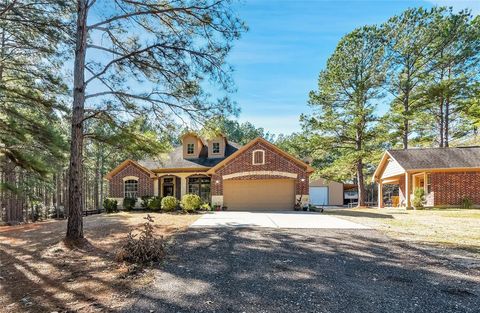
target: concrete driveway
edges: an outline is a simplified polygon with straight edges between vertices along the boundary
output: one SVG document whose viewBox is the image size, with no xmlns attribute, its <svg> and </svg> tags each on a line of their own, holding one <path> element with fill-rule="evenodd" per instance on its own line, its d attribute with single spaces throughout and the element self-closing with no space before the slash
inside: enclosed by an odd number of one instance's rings
<svg viewBox="0 0 480 313">
<path fill-rule="evenodd" d="M 191 225 L 191 227 L 238 227 L 273 228 L 308 229 L 369 229 L 366 226 L 338 218 L 313 212 L 297 212 L 293 211 L 279 212 L 230 212 L 213 212 L 204 214 L 201 218 Z"/>
</svg>

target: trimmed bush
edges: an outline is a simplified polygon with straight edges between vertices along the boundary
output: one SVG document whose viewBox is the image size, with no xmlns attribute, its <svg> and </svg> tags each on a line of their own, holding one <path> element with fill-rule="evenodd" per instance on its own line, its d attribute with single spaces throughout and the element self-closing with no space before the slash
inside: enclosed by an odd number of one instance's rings
<svg viewBox="0 0 480 313">
<path fill-rule="evenodd" d="M 133 209 L 135 205 L 136 201 L 136 199 L 134 198 L 124 198 L 123 203 L 123 208 L 127 211 L 129 211 Z"/>
<path fill-rule="evenodd" d="M 177 208 L 178 204 L 178 202 L 176 198 L 172 196 L 167 196 L 161 199 L 161 209 L 164 211 L 168 212 L 173 211 Z"/>
<path fill-rule="evenodd" d="M 472 199 L 468 197 L 464 197 L 462 200 L 462 208 L 465 209 L 471 209 L 473 205 L 473 201 Z"/>
<path fill-rule="evenodd" d="M 142 199 L 141 206 L 143 209 L 147 209 L 148 207 L 148 205 L 151 199 L 153 199 L 153 197 L 149 196 L 142 196 L 141 199 Z"/>
<path fill-rule="evenodd" d="M 185 194 L 182 198 L 181 203 L 182 209 L 186 212 L 193 212 L 201 208 L 202 203 L 202 199 L 197 195 L 193 194 Z"/>
<path fill-rule="evenodd" d="M 212 209 L 209 203 L 205 203 L 201 205 L 200 210 L 205 211 L 212 211 Z"/>
<path fill-rule="evenodd" d="M 152 197 L 148 203 L 148 209 L 152 210 L 153 211 L 159 211 L 161 208 L 161 204 L 162 198 L 158 197 Z"/>
<path fill-rule="evenodd" d="M 416 209 L 420 209 L 424 207 L 425 199 L 425 192 L 424 188 L 416 188 L 414 192 L 414 197 L 412 203 L 412 204 Z"/>
<path fill-rule="evenodd" d="M 118 201 L 113 199 L 109 199 L 107 197 L 104 201 L 103 206 L 106 211 L 106 213 L 110 213 L 117 212 L 118 210 Z"/>
</svg>

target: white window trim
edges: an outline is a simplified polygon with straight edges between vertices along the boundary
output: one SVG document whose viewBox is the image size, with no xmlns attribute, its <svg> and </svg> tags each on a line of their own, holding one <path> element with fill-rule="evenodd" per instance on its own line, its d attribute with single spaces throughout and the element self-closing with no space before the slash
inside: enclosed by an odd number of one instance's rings
<svg viewBox="0 0 480 313">
<path fill-rule="evenodd" d="M 220 142 L 216 141 L 214 142 L 212 142 L 212 154 L 217 155 L 221 154 L 221 146 Z M 214 144 L 218 144 L 219 148 L 218 152 L 214 152 Z"/>
<path fill-rule="evenodd" d="M 127 176 L 123 178 L 123 192 L 124 198 L 126 197 L 125 186 L 126 181 L 131 180 L 135 180 L 137 183 L 137 197 L 138 199 L 139 185 L 139 181 L 138 177 L 132 176 Z"/>
<path fill-rule="evenodd" d="M 252 151 L 252 164 L 255 165 L 264 165 L 265 163 L 265 150 L 259 149 Z M 262 154 L 262 162 L 260 163 L 255 163 L 255 156 L 256 152 L 261 152 Z"/>
<path fill-rule="evenodd" d="M 195 153 L 195 144 L 191 143 L 187 143 L 186 150 L 186 154 L 189 155 L 194 155 Z M 189 153 L 188 149 L 189 145 L 193 145 L 193 152 L 191 153 Z"/>
</svg>

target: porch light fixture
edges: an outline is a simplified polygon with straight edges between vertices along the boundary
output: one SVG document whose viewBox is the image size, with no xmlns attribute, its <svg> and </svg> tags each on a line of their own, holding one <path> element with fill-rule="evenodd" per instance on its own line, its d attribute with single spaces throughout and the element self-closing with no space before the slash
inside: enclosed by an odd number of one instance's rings
<svg viewBox="0 0 480 313">
<path fill-rule="evenodd" d="M 301 178 L 301 182 L 305 182 L 305 178 Z"/>
<path fill-rule="evenodd" d="M 216 180 L 215 183 L 218 184 L 220 183 L 220 180 Z"/>
</svg>

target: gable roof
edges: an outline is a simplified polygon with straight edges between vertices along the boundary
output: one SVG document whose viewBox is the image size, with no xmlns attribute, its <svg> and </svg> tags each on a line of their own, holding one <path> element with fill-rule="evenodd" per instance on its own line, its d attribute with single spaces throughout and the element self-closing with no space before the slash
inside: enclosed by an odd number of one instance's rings
<svg viewBox="0 0 480 313">
<path fill-rule="evenodd" d="M 147 168 L 153 171 L 164 168 L 166 169 L 201 168 L 210 168 L 214 166 L 237 151 L 241 147 L 239 144 L 229 141 L 228 140 L 225 149 L 225 158 L 208 158 L 208 146 L 203 146 L 198 158 L 190 158 L 186 159 L 183 155 L 183 145 L 176 148 L 163 160 L 158 160 L 148 159 L 139 161 L 138 163 Z"/>
<path fill-rule="evenodd" d="M 273 144 L 266 140 L 260 137 L 257 137 L 236 151 L 228 157 L 227 157 L 207 171 L 207 173 L 212 174 L 216 172 L 220 168 L 225 165 L 246 150 L 255 144 L 259 142 L 269 147 L 273 150 L 290 160 L 306 169 L 308 173 L 314 172 L 314 169 L 308 164 L 300 160 L 279 148 Z"/>
<path fill-rule="evenodd" d="M 451 169 L 459 169 L 480 168 L 480 147 L 450 147 L 448 148 L 415 148 L 404 150 L 397 149 L 387 150 L 382 157 L 382 158 L 373 175 L 374 180 L 380 175 L 387 163 L 388 159 L 394 160 L 406 172 L 416 170 Z"/>
<path fill-rule="evenodd" d="M 127 166 L 131 164 L 137 167 L 141 170 L 150 175 L 150 177 L 154 177 L 155 175 L 152 171 L 140 164 L 135 161 L 131 160 L 132 159 L 127 159 L 108 173 L 105 175 L 105 179 L 110 179 L 116 174 L 126 167 Z"/>
<path fill-rule="evenodd" d="M 407 171 L 411 170 L 430 169 L 468 168 L 480 168 L 480 147 L 457 147 L 453 148 L 422 148 L 402 150 L 387 150 L 388 154 L 394 159 Z"/>
</svg>

